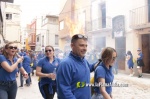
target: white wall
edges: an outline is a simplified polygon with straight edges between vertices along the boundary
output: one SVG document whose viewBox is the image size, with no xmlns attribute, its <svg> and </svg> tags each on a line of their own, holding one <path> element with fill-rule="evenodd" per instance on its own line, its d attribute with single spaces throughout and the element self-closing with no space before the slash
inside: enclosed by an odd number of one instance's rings
<svg viewBox="0 0 150 99">
<path fill-rule="evenodd" d="M 5 28 L 4 26 L 5 30 L 5 36 L 6 40 L 11 41 L 17 41 L 15 40 L 20 41 L 21 29 L 21 28 L 20 24 L 21 26 L 20 21 L 20 12 L 21 14 L 20 6 L 11 4 L 7 4 L 6 2 L 6 6 L 5 13 L 9 13 L 12 14 L 12 19 L 10 20 L 5 20 Z M 17 14 L 14 14 L 15 13 Z"/>
<path fill-rule="evenodd" d="M 47 41 L 48 45 L 57 46 L 59 45 L 55 45 L 55 35 L 59 34 L 58 33 L 58 25 L 50 24 L 49 24 L 47 28 L 48 28 L 49 31 L 48 32 L 49 37 L 48 35 L 49 39 L 48 37 L 47 39 L 48 43 Z"/>
<path fill-rule="evenodd" d="M 20 36 L 21 30 L 20 32 L 20 27 L 16 26 L 7 26 L 6 29 L 6 40 L 13 41 L 17 41 L 15 40 L 20 41 Z"/>
<path fill-rule="evenodd" d="M 129 12 L 132 8 L 132 0 L 107 0 L 106 7 L 106 16 L 110 16 L 112 18 L 119 15 L 124 15 L 125 17 L 125 26 L 127 31 L 129 31 L 130 30 L 129 25 Z"/>
</svg>

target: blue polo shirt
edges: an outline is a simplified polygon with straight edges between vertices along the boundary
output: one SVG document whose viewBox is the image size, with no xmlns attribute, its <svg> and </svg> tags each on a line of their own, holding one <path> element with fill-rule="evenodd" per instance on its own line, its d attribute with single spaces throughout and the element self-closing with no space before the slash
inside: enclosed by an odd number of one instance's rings
<svg viewBox="0 0 150 99">
<path fill-rule="evenodd" d="M 7 72 L 1 65 L 1 64 L 0 65 L 0 81 L 11 81 L 16 80 L 16 74 L 18 70 L 17 67 L 14 71 L 10 72 Z M 2 63 L 2 62 L 6 61 L 10 66 L 12 65 L 11 61 L 3 55 L 0 55 L 0 63 Z M 14 64 L 17 60 L 17 58 L 14 57 L 13 60 Z M 18 67 L 19 68 L 21 68 L 21 64 L 19 62 Z"/>
<path fill-rule="evenodd" d="M 143 55 L 141 51 L 138 55 L 141 57 L 137 58 L 137 60 L 142 60 L 143 59 Z"/>
<path fill-rule="evenodd" d="M 24 59 L 22 63 L 23 67 L 27 73 L 30 73 L 31 71 L 30 62 L 31 64 L 31 58 L 27 55 L 22 57 L 24 58 Z"/>
<path fill-rule="evenodd" d="M 60 59 L 58 58 L 54 58 L 54 59 L 52 63 L 49 62 L 49 58 L 47 57 L 43 57 L 45 58 L 40 59 L 37 65 L 38 66 L 42 68 L 41 72 L 44 73 L 53 73 L 55 67 L 56 69 L 59 63 L 60 63 Z M 51 79 L 49 78 L 43 77 L 45 78 L 41 78 L 41 81 L 47 81 L 45 80 L 51 81 Z"/>
<path fill-rule="evenodd" d="M 26 53 L 24 52 L 20 52 L 19 55 L 22 56 L 26 56 Z"/>
<path fill-rule="evenodd" d="M 44 73 L 48 73 L 46 74 L 51 73 L 53 73 L 55 67 L 56 69 L 57 67 L 60 62 L 60 59 L 58 58 L 54 58 L 53 62 L 51 63 L 49 62 L 49 58 L 47 57 L 43 57 L 45 58 L 40 59 L 37 65 L 37 66 L 42 68 L 41 72 Z M 48 87 L 49 91 L 49 94 L 53 94 L 53 91 L 52 86 L 57 84 L 56 83 L 56 82 L 51 79 L 52 78 L 45 77 L 41 77 L 40 82 L 39 80 L 39 85 L 40 91 L 44 99 L 46 98 L 45 95 L 44 91 L 42 86 L 46 84 L 49 84 L 49 89 Z"/>
<path fill-rule="evenodd" d="M 98 83 L 98 78 L 104 78 L 105 79 L 105 83 L 108 84 L 113 83 L 114 76 L 112 72 L 112 67 L 111 67 L 108 69 L 103 62 L 101 63 L 100 64 L 97 68 L 96 67 L 94 78 L 94 82 L 97 83 Z M 106 87 L 106 92 L 109 94 L 113 93 L 112 92 L 112 86 L 106 86 L 105 89 Z M 96 93 L 101 94 L 99 88 L 100 87 L 95 87 L 94 89 Z"/>
</svg>

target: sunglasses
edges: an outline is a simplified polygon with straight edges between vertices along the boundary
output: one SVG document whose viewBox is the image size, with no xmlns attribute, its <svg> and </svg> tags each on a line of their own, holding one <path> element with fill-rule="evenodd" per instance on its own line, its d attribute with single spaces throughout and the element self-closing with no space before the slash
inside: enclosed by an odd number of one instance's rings
<svg viewBox="0 0 150 99">
<path fill-rule="evenodd" d="M 46 53 L 49 52 L 53 51 L 51 50 L 45 50 Z"/>
<path fill-rule="evenodd" d="M 78 34 L 74 36 L 76 38 L 83 39 L 87 39 L 89 38 L 85 35 Z"/>
<path fill-rule="evenodd" d="M 7 48 L 11 49 L 15 49 L 16 51 L 17 47 L 10 46 Z"/>
</svg>

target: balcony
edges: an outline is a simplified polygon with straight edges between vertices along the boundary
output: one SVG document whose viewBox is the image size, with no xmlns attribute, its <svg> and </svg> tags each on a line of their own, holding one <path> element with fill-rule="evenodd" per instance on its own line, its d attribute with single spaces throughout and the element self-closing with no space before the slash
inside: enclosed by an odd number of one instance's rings
<svg viewBox="0 0 150 99">
<path fill-rule="evenodd" d="M 93 20 L 89 22 L 86 22 L 85 31 L 87 32 L 100 30 L 110 28 L 112 28 L 112 18 L 111 17 L 108 17 L 104 18 L 98 18 Z"/>
<path fill-rule="evenodd" d="M 130 28 L 133 29 L 141 29 L 150 27 L 150 5 L 146 5 L 148 6 L 144 6 L 131 10 L 130 13 Z"/>
</svg>

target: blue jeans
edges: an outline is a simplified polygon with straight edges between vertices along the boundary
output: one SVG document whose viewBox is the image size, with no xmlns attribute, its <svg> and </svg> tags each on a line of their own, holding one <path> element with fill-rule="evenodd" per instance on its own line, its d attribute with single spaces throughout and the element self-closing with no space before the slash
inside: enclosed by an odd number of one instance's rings
<svg viewBox="0 0 150 99">
<path fill-rule="evenodd" d="M 3 82 L 5 81 L 0 81 L 0 99 L 15 99 L 16 98 L 17 90 L 17 82 L 15 81 L 11 81 Z"/>
<path fill-rule="evenodd" d="M 26 84 L 29 85 L 30 85 L 31 81 L 30 73 L 28 73 L 28 79 L 26 80 Z M 20 82 L 21 82 L 20 86 L 23 86 L 24 78 L 23 80 L 23 76 L 20 72 Z"/>
<path fill-rule="evenodd" d="M 92 99 L 104 99 L 104 97 L 100 94 L 93 94 L 91 98 Z"/>
</svg>

